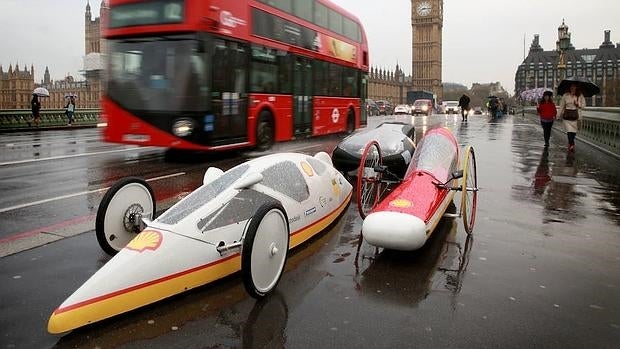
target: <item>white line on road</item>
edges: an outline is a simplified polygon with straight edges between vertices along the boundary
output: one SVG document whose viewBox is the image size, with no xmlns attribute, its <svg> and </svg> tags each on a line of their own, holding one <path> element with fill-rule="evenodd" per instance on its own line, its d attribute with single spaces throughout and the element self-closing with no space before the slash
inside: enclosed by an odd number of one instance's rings
<svg viewBox="0 0 620 349">
<path fill-rule="evenodd" d="M 105 154 L 123 152 L 138 150 L 144 150 L 153 149 L 157 147 L 148 146 L 146 147 L 135 147 L 123 149 L 105 151 L 86 153 L 67 155 L 49 157 L 36 159 L 29 159 L 14 161 L 0 163 L 0 166 L 3 166 L 36 162 L 54 160 L 81 157 L 88 156 Z"/>
<path fill-rule="evenodd" d="M 32 202 L 13 206 L 5 208 L 0 209 L 0 213 L 2 213 L 27 207 L 55 201 L 61 200 L 78 196 L 90 194 L 99 192 L 104 191 L 111 187 L 105 187 L 103 188 L 64 195 Z M 184 172 L 177 173 L 146 179 L 147 182 L 151 182 L 174 177 L 181 176 L 187 174 Z"/>
</svg>

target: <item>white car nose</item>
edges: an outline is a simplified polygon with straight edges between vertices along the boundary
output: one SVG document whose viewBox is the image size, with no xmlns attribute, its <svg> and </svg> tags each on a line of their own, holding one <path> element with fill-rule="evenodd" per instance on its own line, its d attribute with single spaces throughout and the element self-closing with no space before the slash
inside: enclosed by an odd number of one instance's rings
<svg viewBox="0 0 620 349">
<path fill-rule="evenodd" d="M 362 229 L 362 234 L 368 243 L 375 246 L 396 250 L 408 251 L 417 249 L 423 246 L 427 238 L 426 231 L 426 225 L 420 218 L 404 213 L 385 211 L 372 213 L 364 219 Z"/>
</svg>

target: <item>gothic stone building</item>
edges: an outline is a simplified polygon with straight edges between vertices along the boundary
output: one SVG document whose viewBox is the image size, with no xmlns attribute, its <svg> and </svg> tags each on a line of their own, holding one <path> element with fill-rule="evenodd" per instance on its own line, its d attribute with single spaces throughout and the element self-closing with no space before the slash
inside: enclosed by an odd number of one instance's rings
<svg viewBox="0 0 620 349">
<path fill-rule="evenodd" d="M 620 44 L 614 45 L 610 38 L 610 30 L 605 30 L 604 35 L 604 40 L 598 49 L 577 49 L 571 44 L 566 52 L 566 69 L 565 74 L 566 78 L 577 77 L 585 78 L 600 86 L 601 94 L 586 99 L 589 106 L 615 106 L 616 96 L 609 96 L 607 91 L 612 91 L 609 87 L 620 79 L 619 69 L 620 61 Z M 541 87 L 552 89 L 556 88 L 561 78 L 558 69 L 559 54 L 558 50 L 545 51 L 539 44 L 539 35 L 535 35 L 529 50 L 529 54 L 519 66 L 515 76 L 515 92 L 517 96 L 524 90 Z"/>
<path fill-rule="evenodd" d="M 103 57 L 101 53 L 105 48 L 105 42 L 101 37 L 102 18 L 107 18 L 108 5 L 105 0 L 101 2 L 100 17 L 93 19 L 89 2 L 87 1 L 85 16 L 85 43 L 84 72 L 85 80 L 77 81 L 71 76 L 66 76 L 63 80 L 54 81 L 50 78 L 49 67 L 45 69 L 44 78 L 39 84 L 35 84 L 33 66 L 28 70 L 25 66 L 21 71 L 17 63 L 14 69 L 10 64 L 8 72 L 4 72 L 0 65 L 0 109 L 30 109 L 30 101 L 34 87 L 46 87 L 50 93 L 50 98 L 41 98 L 43 109 L 53 109 L 65 107 L 65 95 L 72 94 L 77 95 L 77 108 L 99 108 L 99 103 L 102 93 Z"/>
<path fill-rule="evenodd" d="M 411 77 L 406 77 L 397 63 L 395 71 L 390 71 L 373 67 L 370 69 L 368 87 L 368 98 L 375 100 L 386 100 L 394 105 L 398 104 L 402 104 L 406 102 L 406 92 L 411 89 Z"/>
</svg>

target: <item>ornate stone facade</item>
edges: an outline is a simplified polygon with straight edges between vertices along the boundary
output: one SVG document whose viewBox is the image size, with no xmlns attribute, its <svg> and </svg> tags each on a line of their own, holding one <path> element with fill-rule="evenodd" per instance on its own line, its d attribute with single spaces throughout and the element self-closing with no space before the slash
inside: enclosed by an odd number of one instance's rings
<svg viewBox="0 0 620 349">
<path fill-rule="evenodd" d="M 105 42 L 100 35 L 101 18 L 107 18 L 107 1 L 102 0 L 100 10 L 100 17 L 93 19 L 89 2 L 87 1 L 85 13 L 85 53 L 83 70 L 85 79 L 81 81 L 75 81 L 74 77 L 68 76 L 59 81 L 54 81 L 50 78 L 49 67 L 45 69 L 44 77 L 39 84 L 35 83 L 33 65 L 29 70 L 25 67 L 20 70 L 19 65 L 9 66 L 8 72 L 4 72 L 0 64 L 0 109 L 30 109 L 30 101 L 34 87 L 46 87 L 50 93 L 50 98 L 40 98 L 43 109 L 53 109 L 65 107 L 65 95 L 72 94 L 77 95 L 77 108 L 99 108 L 99 103 L 103 90 L 102 82 L 103 66 L 103 57 L 101 53 L 105 48 Z"/>
<path fill-rule="evenodd" d="M 443 100 L 442 75 L 442 39 L 443 17 L 443 0 L 412 0 L 412 62 L 413 90 L 420 90 L 433 92 L 439 100 Z"/>
<path fill-rule="evenodd" d="M 386 100 L 395 105 L 398 104 L 402 104 L 406 102 L 406 92 L 411 89 L 411 77 L 406 77 L 397 63 L 395 70 L 391 71 L 374 67 L 371 67 L 369 74 L 368 93 L 368 98 L 375 100 Z"/>
<path fill-rule="evenodd" d="M 591 106 L 617 106 L 616 101 L 618 97 L 613 87 L 620 78 L 620 43 L 615 45 L 611 40 L 611 31 L 605 30 L 603 41 L 598 49 L 577 49 L 569 42 L 568 48 L 565 52 L 565 78 L 585 78 L 597 84 L 601 88 L 601 93 L 591 98 L 586 98 L 587 104 Z M 515 92 L 517 96 L 524 90 L 541 87 L 555 90 L 562 78 L 558 68 L 559 58 L 559 49 L 545 51 L 539 43 L 539 34 L 535 34 L 528 55 L 518 67 L 515 76 Z M 564 29 L 568 32 L 568 27 L 563 23 L 557 30 Z"/>
<path fill-rule="evenodd" d="M 0 64 L 0 109 L 29 109 L 32 92 L 35 87 L 34 80 L 34 68 L 32 64 L 29 71 L 25 65 L 20 71 L 19 64 L 15 65 L 14 69 L 11 63 L 7 72 L 3 71 L 3 68 Z"/>
</svg>

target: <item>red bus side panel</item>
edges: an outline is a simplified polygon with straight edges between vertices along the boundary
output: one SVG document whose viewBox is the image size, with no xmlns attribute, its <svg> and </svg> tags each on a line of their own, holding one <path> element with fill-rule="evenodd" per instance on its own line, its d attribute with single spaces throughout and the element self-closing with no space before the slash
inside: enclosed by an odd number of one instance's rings
<svg viewBox="0 0 620 349">
<path fill-rule="evenodd" d="M 332 133 L 343 132 L 347 129 L 347 116 L 349 108 L 353 108 L 357 119 L 359 119 L 360 111 L 360 106 L 359 99 L 353 98 L 329 97 L 314 97 L 313 110 L 314 119 L 313 122 L 313 135 L 323 135 Z M 356 119 L 355 128 L 359 127 L 359 121 Z"/>
<path fill-rule="evenodd" d="M 288 95 L 264 94 L 249 94 L 249 100 L 248 139 L 251 144 L 256 144 L 256 129 L 258 118 L 263 110 L 269 111 L 272 115 L 275 128 L 275 141 L 287 141 L 292 139 L 293 133 L 293 126 L 292 109 L 293 107 L 292 96 Z"/>
</svg>

